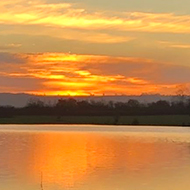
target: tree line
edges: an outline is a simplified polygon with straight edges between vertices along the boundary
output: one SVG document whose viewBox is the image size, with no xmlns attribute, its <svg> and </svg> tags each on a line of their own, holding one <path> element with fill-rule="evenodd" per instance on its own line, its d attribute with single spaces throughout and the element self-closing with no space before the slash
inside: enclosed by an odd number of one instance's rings
<svg viewBox="0 0 190 190">
<path fill-rule="evenodd" d="M 67 99 L 60 99 L 54 104 L 48 104 L 38 99 L 29 101 L 25 107 L 19 108 L 14 107 L 10 106 L 0 106 L 0 117 L 8 117 L 28 115 L 38 115 L 61 116 L 68 116 L 66 115 L 73 116 L 122 116 L 129 115 L 127 116 L 142 115 L 190 115 L 190 99 L 176 101 L 170 102 L 163 100 L 159 100 L 159 101 L 146 104 L 147 103 L 140 103 L 139 101 L 131 99 L 126 102 L 111 102 L 113 101 L 108 102 L 98 101 L 100 102 L 83 100 L 78 101 L 73 98 L 69 98 Z"/>
</svg>

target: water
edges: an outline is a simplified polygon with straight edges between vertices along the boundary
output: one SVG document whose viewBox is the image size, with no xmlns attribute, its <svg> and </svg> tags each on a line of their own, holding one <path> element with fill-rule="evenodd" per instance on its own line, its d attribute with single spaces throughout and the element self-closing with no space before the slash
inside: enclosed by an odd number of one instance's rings
<svg viewBox="0 0 190 190">
<path fill-rule="evenodd" d="M 180 190 L 186 190 L 190 189 L 190 128 L 160 127 L 144 127 L 106 126 L 89 126 L 39 125 L 2 125 L 0 128 L 0 189 L 3 190 Z"/>
</svg>

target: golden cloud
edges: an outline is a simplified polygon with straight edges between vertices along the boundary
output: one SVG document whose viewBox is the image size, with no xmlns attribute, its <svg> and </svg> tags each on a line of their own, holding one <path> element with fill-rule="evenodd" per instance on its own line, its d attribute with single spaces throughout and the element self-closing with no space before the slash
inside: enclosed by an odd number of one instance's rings
<svg viewBox="0 0 190 190">
<path fill-rule="evenodd" d="M 158 43 L 165 47 L 175 48 L 184 49 L 190 49 L 190 44 L 184 44 L 178 43 L 167 41 L 158 41 Z"/>
<path fill-rule="evenodd" d="M 171 94 L 176 92 L 176 86 L 181 84 L 189 86 L 189 81 L 190 67 L 183 67 L 175 66 L 167 64 L 158 63 L 153 60 L 129 57 L 112 57 L 106 56 L 84 55 L 57 53 L 41 53 L 37 54 L 17 54 L 11 57 L 17 57 L 24 60 L 15 64 L 7 59 L 7 64 L 0 64 L 0 78 L 3 78 L 0 91 L 5 88 L 6 81 L 12 80 L 12 84 L 19 85 L 16 81 L 16 79 L 21 79 L 27 83 L 27 86 L 21 86 L 25 93 L 25 89 L 30 93 L 55 95 L 59 94 L 66 95 L 71 94 L 69 95 L 109 94 L 111 95 L 116 94 L 140 94 L 145 92 L 148 93 L 156 93 Z M 31 80 L 31 79 L 35 80 L 35 88 L 26 82 Z"/>
<path fill-rule="evenodd" d="M 135 31 L 158 32 L 183 33 L 190 33 L 190 15 L 176 15 L 172 13 L 156 13 L 134 12 L 119 12 L 112 14 L 109 12 L 90 12 L 82 8 L 78 8 L 72 4 L 65 3 L 55 4 L 50 4 L 44 3 L 40 1 L 35 1 L 26 3 L 25 1 L 11 1 L 0 3 L 0 23 L 7 24 L 34 25 L 53 26 L 63 28 L 74 28 L 90 30 L 108 29 L 124 31 Z M 6 6 L 11 4 L 13 6 Z M 116 15 L 114 16 L 108 16 L 110 15 Z"/>
</svg>

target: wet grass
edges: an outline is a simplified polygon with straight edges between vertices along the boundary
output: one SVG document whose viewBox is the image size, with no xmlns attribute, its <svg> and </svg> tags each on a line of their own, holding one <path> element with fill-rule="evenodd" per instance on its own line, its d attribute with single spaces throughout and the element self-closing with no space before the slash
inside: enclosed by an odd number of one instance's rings
<svg viewBox="0 0 190 190">
<path fill-rule="evenodd" d="M 0 124 L 99 124 L 114 125 L 112 124 L 121 125 L 156 125 L 177 126 L 190 126 L 190 116 L 188 115 L 156 115 L 152 116 L 122 116 L 118 117 L 110 116 L 63 116 L 59 117 L 55 116 L 19 116 L 8 118 L 0 118 Z"/>
</svg>

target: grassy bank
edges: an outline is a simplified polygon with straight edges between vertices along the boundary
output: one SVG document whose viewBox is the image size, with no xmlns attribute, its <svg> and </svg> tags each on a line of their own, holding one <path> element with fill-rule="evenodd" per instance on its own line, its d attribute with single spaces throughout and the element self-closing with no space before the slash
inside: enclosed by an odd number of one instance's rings
<svg viewBox="0 0 190 190">
<path fill-rule="evenodd" d="M 0 118 L 0 124 L 106 124 L 111 125 L 115 124 L 122 125 L 164 125 L 169 126 L 173 125 L 174 126 L 190 126 L 190 116 L 188 115 L 156 115 L 152 116 L 122 116 L 118 117 L 110 116 L 64 116 L 60 117 L 52 116 L 19 116 L 8 118 Z"/>
</svg>

